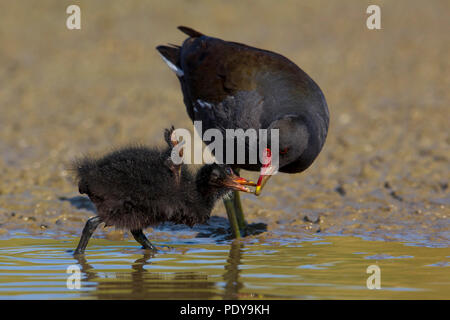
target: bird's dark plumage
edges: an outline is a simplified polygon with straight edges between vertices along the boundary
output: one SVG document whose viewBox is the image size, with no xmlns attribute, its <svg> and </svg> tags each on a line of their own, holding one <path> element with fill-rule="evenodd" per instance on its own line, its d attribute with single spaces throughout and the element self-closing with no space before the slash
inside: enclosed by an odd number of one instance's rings
<svg viewBox="0 0 450 320">
<path fill-rule="evenodd" d="M 321 150 L 326 139 L 329 122 L 328 107 L 324 96 L 318 85 L 302 70 L 287 58 L 277 53 L 207 36 L 188 27 L 178 27 L 189 36 L 180 47 L 157 46 L 157 50 L 176 73 L 180 82 L 188 114 L 192 120 L 201 120 L 203 131 L 211 128 L 226 129 L 280 129 L 279 147 L 280 153 L 279 171 L 291 173 L 301 172 L 310 166 Z M 247 164 L 233 166 L 251 170 L 260 170 L 261 164 Z"/>
<path fill-rule="evenodd" d="M 216 164 L 204 165 L 194 176 L 185 164 L 175 165 L 170 158 L 173 147 L 176 143 L 171 138 L 172 129 L 165 131 L 165 138 L 170 147 L 162 149 L 140 146 L 123 148 L 97 159 L 86 157 L 75 161 L 73 167 L 77 178 L 80 193 L 87 194 L 96 207 L 98 217 L 94 230 L 99 222 L 103 222 L 108 226 L 114 226 L 121 229 L 131 230 L 136 239 L 147 241 L 141 230 L 164 222 L 170 222 L 192 226 L 198 223 L 204 223 L 209 219 L 211 212 L 216 201 L 231 189 L 248 190 L 240 184 L 247 181 L 235 175 L 229 166 Z M 84 242 L 77 252 L 82 253 L 93 230 Z M 86 231 L 90 222 L 85 227 Z"/>
<path fill-rule="evenodd" d="M 174 184 L 173 172 L 164 164 L 170 154 L 165 150 L 161 150 L 144 147 L 130 147 L 118 150 L 99 159 L 84 158 L 77 165 L 77 171 L 80 193 L 87 194 L 96 207 L 98 214 L 106 225 L 112 225 L 118 228 L 130 230 L 142 229 L 166 221 L 180 222 L 192 225 L 194 221 L 203 222 L 208 216 L 201 211 L 194 212 L 184 205 L 188 201 L 176 201 L 185 195 Z M 183 182 L 189 183 L 193 178 L 189 170 L 182 170 Z"/>
<path fill-rule="evenodd" d="M 217 167 L 220 172 L 224 170 L 220 165 L 205 165 L 195 177 L 188 169 L 182 168 L 181 186 L 175 186 L 173 174 L 164 164 L 166 159 L 163 152 L 143 147 L 131 147 L 116 151 L 98 160 L 87 158 L 79 162 L 78 167 L 79 191 L 83 194 L 87 194 L 96 207 L 98 214 L 106 225 L 128 230 L 143 229 L 164 222 L 170 222 L 186 224 L 192 226 L 197 223 L 203 223 L 208 220 L 213 206 L 216 200 L 226 193 L 227 189 L 223 188 L 212 188 L 208 185 L 209 171 Z"/>
</svg>

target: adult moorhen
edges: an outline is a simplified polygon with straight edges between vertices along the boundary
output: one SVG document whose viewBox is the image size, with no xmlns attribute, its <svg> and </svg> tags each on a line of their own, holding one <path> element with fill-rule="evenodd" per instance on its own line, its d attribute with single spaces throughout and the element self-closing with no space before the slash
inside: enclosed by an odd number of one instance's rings
<svg viewBox="0 0 450 320">
<path fill-rule="evenodd" d="M 308 168 L 316 158 L 324 145 L 329 125 L 329 114 L 326 100 L 319 86 L 301 69 L 287 58 L 277 53 L 248 46 L 244 44 L 213 38 L 187 27 L 177 27 L 189 36 L 183 43 L 181 47 L 176 45 L 158 46 L 157 49 L 167 64 L 176 74 L 180 82 L 188 115 L 194 121 L 202 121 L 202 137 L 204 131 L 211 128 L 222 130 L 229 129 L 279 129 L 279 158 L 278 171 L 288 173 L 299 173 Z M 258 163 L 230 164 L 235 170 L 240 168 L 261 172 L 255 192 L 258 196 L 276 168 L 258 159 Z M 239 198 L 236 192 L 233 200 L 224 200 L 230 218 L 238 221 L 239 228 L 243 229 L 245 223 Z M 271 139 L 269 136 L 266 157 L 271 155 Z M 235 234 L 238 238 L 240 233 L 235 229 Z M 265 150 L 257 150 L 261 154 Z"/>
</svg>

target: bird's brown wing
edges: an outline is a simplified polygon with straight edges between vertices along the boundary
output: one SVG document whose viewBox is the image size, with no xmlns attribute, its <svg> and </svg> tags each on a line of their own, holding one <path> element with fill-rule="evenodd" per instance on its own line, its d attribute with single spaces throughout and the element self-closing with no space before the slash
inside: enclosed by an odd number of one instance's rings
<svg viewBox="0 0 450 320">
<path fill-rule="evenodd" d="M 188 38 L 183 45 L 180 56 L 180 65 L 185 75 L 180 80 L 188 113 L 192 120 L 202 120 L 204 129 L 213 128 L 244 128 L 260 128 L 260 123 L 259 119 L 264 101 L 263 93 L 258 90 L 257 73 L 262 71 L 251 66 L 254 62 L 254 53 L 239 45 L 214 38 L 203 36 L 199 38 Z"/>
<path fill-rule="evenodd" d="M 198 120 L 207 117 L 207 113 L 199 117 L 196 112 L 203 113 L 202 106 L 218 108 L 223 107 L 229 109 L 218 112 L 223 114 L 236 108 L 244 108 L 254 113 L 264 100 L 263 93 L 268 90 L 257 83 L 264 78 L 264 74 L 270 74 L 270 69 L 277 70 L 275 65 L 278 54 L 234 42 L 230 42 L 207 36 L 189 27 L 180 26 L 180 30 L 190 36 L 186 39 L 181 47 L 175 46 L 158 46 L 157 49 L 167 64 L 177 75 L 180 81 L 188 114 L 192 120 Z M 236 123 L 230 121 L 229 128 L 237 127 Z M 235 110 L 233 114 L 235 118 L 240 114 Z M 230 96 L 238 99 L 233 101 L 229 100 Z"/>
</svg>

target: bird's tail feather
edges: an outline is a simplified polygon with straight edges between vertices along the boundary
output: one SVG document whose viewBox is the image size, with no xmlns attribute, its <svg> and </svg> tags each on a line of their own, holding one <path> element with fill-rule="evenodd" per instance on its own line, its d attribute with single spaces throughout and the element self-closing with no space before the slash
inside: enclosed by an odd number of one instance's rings
<svg viewBox="0 0 450 320">
<path fill-rule="evenodd" d="M 194 37 L 194 38 L 203 36 L 203 34 L 189 27 L 183 26 L 178 26 L 178 29 L 184 33 L 190 36 L 190 37 Z"/>
<path fill-rule="evenodd" d="M 156 48 L 160 54 L 163 59 L 169 67 L 172 70 L 180 77 L 184 75 L 183 71 L 179 65 L 179 60 L 180 48 L 177 46 L 165 46 L 161 45 Z"/>
</svg>

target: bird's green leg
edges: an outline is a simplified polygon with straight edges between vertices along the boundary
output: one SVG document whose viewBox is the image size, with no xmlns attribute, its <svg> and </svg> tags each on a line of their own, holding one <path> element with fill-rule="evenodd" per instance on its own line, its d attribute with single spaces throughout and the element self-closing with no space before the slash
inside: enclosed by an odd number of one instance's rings
<svg viewBox="0 0 450 320">
<path fill-rule="evenodd" d="M 243 234 L 247 225 L 247 222 L 245 221 L 244 212 L 243 214 L 242 204 L 240 199 L 240 195 L 239 191 L 233 191 L 233 198 L 235 212 L 238 225 L 241 232 L 241 234 Z"/>
<path fill-rule="evenodd" d="M 245 220 L 244 214 L 243 212 L 241 200 L 239 191 L 233 191 L 233 198 L 236 217 L 241 235 L 244 235 L 246 227 L 247 227 L 247 223 Z M 235 169 L 235 171 L 239 176 L 239 169 Z"/>
<path fill-rule="evenodd" d="M 239 228 L 238 219 L 237 221 L 234 203 L 234 196 L 230 198 L 224 198 L 223 200 L 224 204 L 227 214 L 232 232 L 233 238 L 239 239 L 241 236 Z"/>
<path fill-rule="evenodd" d="M 233 191 L 231 197 L 224 199 L 224 203 L 229 221 L 232 231 L 234 238 L 239 238 L 245 235 L 245 230 L 247 226 L 243 212 L 239 191 Z M 239 169 L 235 169 L 235 173 L 239 174 Z"/>
</svg>

